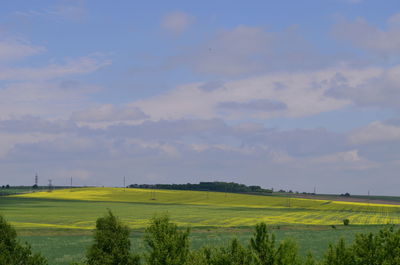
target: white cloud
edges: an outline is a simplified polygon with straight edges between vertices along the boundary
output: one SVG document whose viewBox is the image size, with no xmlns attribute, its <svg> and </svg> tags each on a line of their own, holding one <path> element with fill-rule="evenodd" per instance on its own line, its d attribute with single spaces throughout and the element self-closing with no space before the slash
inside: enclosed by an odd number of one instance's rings
<svg viewBox="0 0 400 265">
<path fill-rule="evenodd" d="M 383 123 L 378 121 L 372 123 L 365 127 L 358 129 L 354 131 L 349 135 L 349 139 L 350 143 L 355 144 L 364 144 L 384 142 L 391 141 L 400 141 L 400 127 L 388 124 Z"/>
<path fill-rule="evenodd" d="M 15 40 L 3 40 L 1 41 L 0 42 L 0 64 L 7 62 L 24 58 L 28 56 L 30 56 L 38 54 L 43 52 L 47 49 L 41 46 L 36 46 L 30 45 L 30 44 Z"/>
<path fill-rule="evenodd" d="M 142 120 L 148 117 L 146 114 L 138 108 L 134 107 L 117 107 L 111 104 L 105 104 L 100 106 L 80 111 L 76 111 L 71 114 L 71 119 L 75 121 L 92 122 L 115 122 L 137 120 Z"/>
<path fill-rule="evenodd" d="M 326 94 L 339 99 L 348 99 L 360 106 L 376 107 L 383 108 L 393 108 L 397 109 L 400 108 L 400 65 L 394 65 L 388 68 L 380 67 L 373 67 L 367 68 L 361 71 L 353 70 L 348 73 L 348 75 L 343 75 L 341 72 L 334 81 L 335 85 L 328 90 Z"/>
<path fill-rule="evenodd" d="M 77 82 L 70 82 L 72 85 L 66 85 L 66 82 L 51 82 L 47 81 L 41 82 L 34 82 L 19 82 L 6 85 L 0 90 L 0 119 L 8 118 L 14 116 L 20 116 L 29 115 L 40 116 L 46 118 L 53 118 L 68 117 L 72 110 L 78 109 L 85 105 L 90 104 L 87 98 L 87 95 L 100 90 L 100 88 L 96 86 L 84 84 Z"/>
<path fill-rule="evenodd" d="M 190 68 L 194 73 L 216 77 L 242 77 L 246 75 L 254 75 L 273 71 L 282 70 L 286 71 L 296 69 L 306 69 L 315 68 L 319 66 L 338 61 L 337 57 L 327 60 L 326 56 L 319 54 L 313 45 L 306 41 L 298 31 L 296 25 L 282 32 L 272 32 L 260 27 L 254 27 L 241 25 L 231 29 L 220 30 L 209 38 L 190 49 L 182 49 L 177 56 L 171 57 L 167 66 L 172 67 L 183 65 Z"/>
<path fill-rule="evenodd" d="M 87 56 L 74 59 L 68 59 L 65 64 L 57 64 L 53 63 L 42 67 L 18 67 L 13 68 L 9 67 L 4 67 L 0 68 L 0 80 L 15 80 L 19 81 L 24 80 L 45 80 L 68 76 L 71 75 L 85 74 L 93 72 L 112 63 L 110 60 L 103 60 L 98 58 L 94 56 Z"/>
<path fill-rule="evenodd" d="M 400 55 L 400 14 L 395 14 L 387 20 L 387 29 L 381 29 L 368 23 L 364 18 L 359 18 L 354 21 L 343 21 L 334 26 L 333 32 L 336 37 L 350 42 L 357 47 L 370 51 L 376 52 L 383 55 Z"/>
<path fill-rule="evenodd" d="M 186 31 L 189 27 L 194 21 L 194 17 L 186 13 L 182 12 L 172 12 L 163 17 L 162 21 L 161 22 L 161 27 L 165 30 L 173 34 L 178 35 Z"/>
<path fill-rule="evenodd" d="M 324 130 L 305 130 L 279 131 L 267 129 L 259 124 L 251 123 L 229 126 L 219 120 L 186 120 L 147 122 L 134 125 L 122 124 L 96 129 L 70 124 L 67 128 L 63 121 L 49 121 L 26 118 L 19 121 L 13 120 L 0 123 L 0 147 L 5 149 L 0 153 L 0 168 L 6 177 L 2 181 L 13 181 L 8 176 L 19 176 L 19 183 L 29 182 L 37 171 L 40 177 L 51 176 L 56 183 L 64 183 L 67 177 L 73 177 L 76 185 L 116 185 L 114 177 L 134 174 L 130 181 L 138 183 L 159 182 L 172 182 L 179 183 L 220 180 L 235 181 L 277 188 L 283 187 L 307 192 L 307 185 L 316 185 L 326 192 L 343 192 L 342 182 L 346 181 L 347 191 L 358 192 L 372 183 L 377 174 L 383 179 L 390 180 L 399 169 L 398 158 L 391 161 L 375 161 L 365 157 L 359 149 L 364 149 L 362 145 L 355 147 L 340 144 L 340 138 Z M 375 189 L 389 193 L 394 192 L 383 183 L 375 185 Z M 31 123 L 40 123 L 41 130 Z M 33 130 L 23 130 L 24 126 Z M 16 161 L 21 166 L 15 167 Z"/>
<path fill-rule="evenodd" d="M 338 85 L 336 81 L 339 73 L 346 79 L 346 84 L 357 86 L 365 83 L 367 79 L 372 78 L 371 73 L 378 75 L 382 72 L 371 69 L 354 70 L 346 68 L 335 68 L 325 70 L 291 73 L 277 73 L 233 81 L 225 83 L 223 87 L 209 91 L 204 91 L 202 83 L 183 85 L 165 94 L 132 103 L 132 105 L 140 108 L 153 119 L 203 118 L 207 119 L 217 117 L 227 119 L 234 119 L 253 118 L 266 119 L 276 117 L 303 117 L 343 108 L 352 102 L 347 99 L 339 99 L 326 95 L 327 91 Z M 221 110 L 220 106 L 225 102 L 230 102 L 239 106 L 246 106 L 252 102 L 261 101 L 280 102 L 284 108 L 264 109 L 260 108 L 246 109 L 226 109 Z"/>
</svg>

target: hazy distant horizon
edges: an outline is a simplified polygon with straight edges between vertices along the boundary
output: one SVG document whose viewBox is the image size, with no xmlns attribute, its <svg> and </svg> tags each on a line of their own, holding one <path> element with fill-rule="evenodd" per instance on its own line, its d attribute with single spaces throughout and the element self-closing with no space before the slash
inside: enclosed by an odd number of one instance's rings
<svg viewBox="0 0 400 265">
<path fill-rule="evenodd" d="M 121 1 L 69 0 L 32 2 L 20 0 L 4 0 L 0 13 L 0 185 L 33 185 L 35 173 L 39 174 L 42 186 L 51 178 L 54 185 L 64 185 L 71 176 L 80 185 L 119 186 L 126 175 L 126 183 L 193 183 L 216 180 L 311 193 L 316 185 L 318 193 L 336 193 L 398 195 L 400 164 L 400 4 L 397 0 L 377 1 L 370 0 L 248 1 L 166 1 Z"/>
</svg>

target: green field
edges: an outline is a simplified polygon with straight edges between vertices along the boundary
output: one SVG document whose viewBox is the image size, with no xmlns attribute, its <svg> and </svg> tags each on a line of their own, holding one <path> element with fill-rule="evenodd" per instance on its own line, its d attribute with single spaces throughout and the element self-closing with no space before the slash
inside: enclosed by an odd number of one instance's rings
<svg viewBox="0 0 400 265">
<path fill-rule="evenodd" d="M 56 190 L 52 192 L 40 192 L 9 196 L 0 198 L 0 212 L 17 228 L 48 228 L 93 229 L 95 220 L 104 213 L 106 209 L 110 209 L 132 228 L 143 228 L 148 224 L 148 220 L 156 214 L 168 212 L 172 220 L 180 225 L 196 227 L 248 227 L 262 221 L 268 224 L 275 224 L 286 225 L 290 224 L 303 225 L 336 225 L 341 224 L 343 219 L 348 218 L 351 224 L 396 224 L 400 222 L 400 205 L 385 205 L 293 198 L 270 196 L 262 196 L 212 192 L 160 190 L 108 188 L 78 188 L 74 189 Z"/>
<path fill-rule="evenodd" d="M 90 244 L 92 239 L 91 235 L 97 218 L 104 215 L 107 209 L 111 210 L 133 229 L 132 239 L 134 248 L 140 251 L 144 249 L 140 239 L 144 228 L 149 224 L 149 219 L 158 214 L 168 213 L 173 221 L 181 226 L 189 226 L 193 228 L 191 240 L 194 248 L 204 245 L 221 245 L 236 236 L 245 243 L 251 235 L 252 226 L 261 221 L 271 225 L 279 239 L 290 237 L 299 242 L 302 254 L 311 249 L 319 258 L 329 243 L 343 237 L 350 239 L 358 232 L 376 231 L 386 224 L 398 224 L 400 220 L 400 206 L 392 205 L 357 203 L 272 196 L 264 196 L 211 192 L 160 190 L 109 188 L 76 188 L 69 189 L 30 193 L 0 197 L 0 212 L 18 231 L 22 239 L 32 244 L 33 249 L 41 252 L 48 257 L 52 264 L 68 264 L 83 257 L 86 246 Z M 351 224 L 348 228 L 341 225 L 344 218 L 349 218 Z M 337 227 L 333 230 L 332 225 Z"/>
<path fill-rule="evenodd" d="M 33 250 L 40 252 L 49 259 L 50 264 L 67 265 L 74 261 L 79 261 L 83 259 L 86 249 L 93 241 L 92 233 L 89 231 L 76 231 L 72 234 L 71 231 L 38 230 L 36 231 L 20 231 L 20 240 L 29 242 L 32 246 Z M 356 233 L 369 232 L 376 232 L 383 226 L 353 226 L 345 227 L 341 226 L 333 229 L 329 226 L 281 226 L 279 230 L 275 225 L 273 232 L 279 240 L 290 238 L 297 242 L 299 246 L 300 254 L 305 256 L 310 250 L 316 258 L 321 259 L 330 242 L 335 242 L 341 238 L 345 238 L 348 243 L 352 241 Z M 244 228 L 207 228 L 192 229 L 190 239 L 192 248 L 197 249 L 203 246 L 226 246 L 231 239 L 237 238 L 245 245 L 247 245 L 252 234 L 252 229 Z M 134 230 L 131 235 L 132 250 L 138 253 L 143 253 L 144 249 L 142 238 L 143 234 L 143 230 Z M 38 234 L 43 232 L 43 236 Z"/>
</svg>

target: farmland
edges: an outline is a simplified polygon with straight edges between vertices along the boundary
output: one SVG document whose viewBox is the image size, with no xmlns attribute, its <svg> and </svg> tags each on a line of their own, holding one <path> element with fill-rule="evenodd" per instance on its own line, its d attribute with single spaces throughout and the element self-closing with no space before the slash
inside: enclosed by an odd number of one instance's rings
<svg viewBox="0 0 400 265">
<path fill-rule="evenodd" d="M 96 218 L 104 213 L 106 209 L 110 209 L 132 228 L 142 228 L 146 226 L 149 219 L 157 213 L 168 213 L 175 222 L 182 226 L 203 227 L 248 227 L 262 221 L 268 224 L 281 225 L 339 225 L 346 217 L 353 225 L 400 223 L 400 206 L 394 205 L 358 203 L 349 202 L 266 196 L 236 194 L 212 192 L 160 190 L 108 188 L 78 188 L 74 189 L 57 190 L 50 192 L 40 192 L 9 196 L 1 198 L 0 210 L 17 229 L 24 228 L 93 229 Z"/>
<path fill-rule="evenodd" d="M 374 204 L 284 197 L 280 196 L 262 196 L 212 192 L 135 189 L 109 188 L 73 188 L 14 195 L 0 197 L 0 212 L 18 231 L 22 239 L 32 244 L 34 250 L 44 253 L 50 260 L 52 264 L 65 264 L 83 257 L 86 247 L 91 243 L 92 237 L 91 231 L 94 227 L 96 219 L 101 216 L 110 208 L 121 220 L 132 228 L 132 237 L 133 247 L 140 250 L 144 247 L 139 243 L 144 229 L 149 223 L 149 219 L 156 214 L 168 213 L 173 221 L 179 225 L 192 227 L 192 243 L 195 248 L 205 245 L 218 245 L 226 243 L 233 237 L 237 237 L 244 243 L 251 236 L 252 226 L 262 221 L 270 225 L 280 239 L 289 237 L 293 238 L 300 243 L 303 254 L 308 250 L 312 250 L 319 258 L 328 244 L 342 237 L 350 239 L 356 232 L 376 231 L 383 225 L 390 223 L 396 224 L 400 223 L 400 205 Z M 350 219 L 351 226 L 347 227 L 341 226 L 344 218 Z"/>
</svg>

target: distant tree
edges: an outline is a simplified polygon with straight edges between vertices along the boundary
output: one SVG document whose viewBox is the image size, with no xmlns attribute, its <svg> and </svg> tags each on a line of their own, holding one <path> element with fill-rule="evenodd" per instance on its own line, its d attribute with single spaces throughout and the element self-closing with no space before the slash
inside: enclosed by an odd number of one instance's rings
<svg viewBox="0 0 400 265">
<path fill-rule="evenodd" d="M 146 261 L 151 265 L 181 265 L 186 263 L 189 253 L 189 237 L 190 231 L 188 228 L 182 231 L 178 230 L 177 225 L 169 221 L 169 216 L 165 215 L 160 217 L 154 217 L 151 222 L 150 226 L 145 229 L 145 233 L 144 240 L 147 246 Z"/>
<path fill-rule="evenodd" d="M 346 218 L 347 219 L 343 219 L 343 223 L 346 227 L 347 226 L 350 224 L 350 220 Z"/>
<path fill-rule="evenodd" d="M 35 184 L 31 187 L 34 189 L 38 189 L 38 185 L 36 184 Z"/>
<path fill-rule="evenodd" d="M 322 265 L 357 265 L 359 264 L 355 263 L 355 259 L 354 254 L 351 248 L 346 247 L 346 245 L 344 239 L 340 239 L 336 246 L 331 244 L 330 243 L 327 253 L 325 254 L 324 259 Z M 372 264 L 364 264 L 367 265 L 374 265 Z"/>
<path fill-rule="evenodd" d="M 205 262 L 200 264 L 217 265 L 224 265 L 228 264 L 233 265 L 254 265 L 254 260 L 250 249 L 243 247 L 237 239 L 233 239 L 230 244 L 226 247 L 214 248 L 204 248 L 205 258 Z"/>
<path fill-rule="evenodd" d="M 389 265 L 396 265 L 400 264 L 400 230 L 395 230 L 393 226 L 382 229 L 378 234 L 369 233 L 357 235 L 352 247 L 355 257 L 357 264 L 380 265 L 380 264 Z"/>
<path fill-rule="evenodd" d="M 6 222 L 6 221 L 0 214 L 0 264 L 5 265 L 46 265 L 47 263 L 45 258 L 39 254 L 33 254 L 30 246 L 26 242 L 24 246 L 20 244 L 17 239 L 17 234 L 14 228 Z"/>
<path fill-rule="evenodd" d="M 270 233 L 266 224 L 265 223 L 261 223 L 256 225 L 255 230 L 253 236 L 250 240 L 250 245 L 251 249 L 255 252 L 257 259 L 260 264 L 273 265 L 275 261 L 276 250 L 275 243 L 275 235 Z"/>
<path fill-rule="evenodd" d="M 109 210 L 108 214 L 101 218 L 98 218 L 96 222 L 96 229 L 94 239 L 95 243 L 89 248 L 86 257 L 86 263 L 89 265 L 133 265 L 140 264 L 140 257 L 129 252 L 131 245 L 129 238 L 129 231 L 128 227 L 124 225 Z"/>
<path fill-rule="evenodd" d="M 8 184 L 4 187 L 7 189 L 11 188 L 10 187 L 10 185 Z"/>
<path fill-rule="evenodd" d="M 255 263 L 261 265 L 300 265 L 301 263 L 298 253 L 297 245 L 292 241 L 284 241 L 278 244 L 276 242 L 275 235 L 271 233 L 265 223 L 261 223 L 256 225 L 255 230 L 253 236 L 250 240 L 250 247 L 255 254 Z"/>
</svg>

